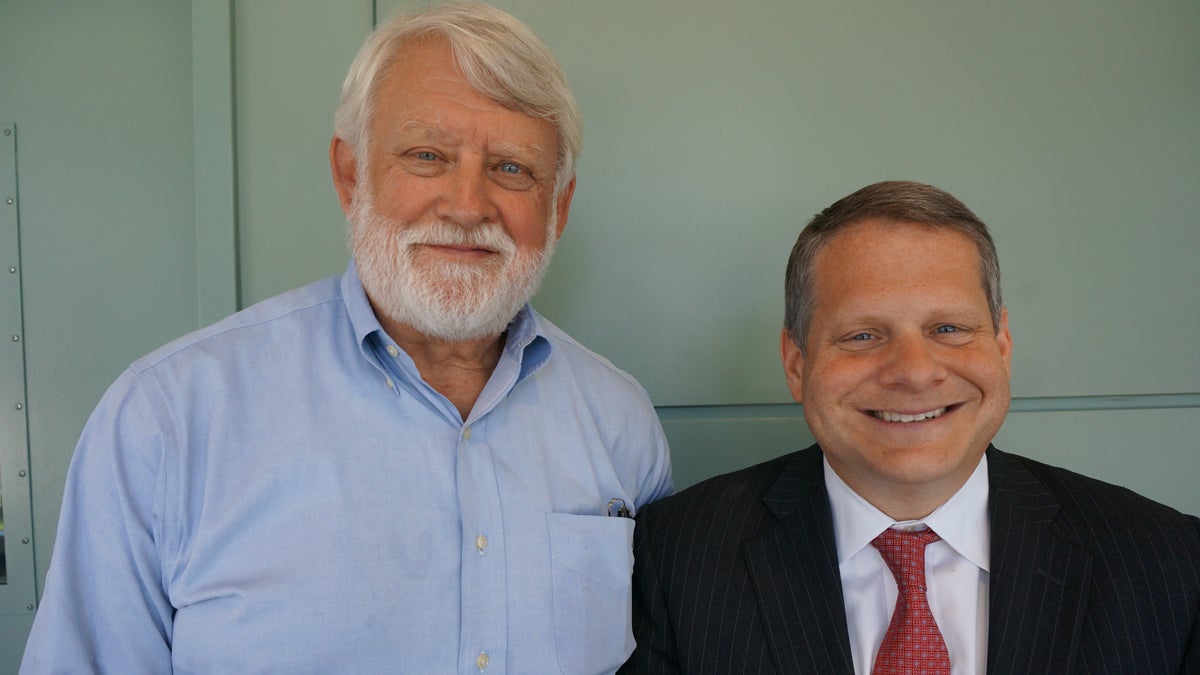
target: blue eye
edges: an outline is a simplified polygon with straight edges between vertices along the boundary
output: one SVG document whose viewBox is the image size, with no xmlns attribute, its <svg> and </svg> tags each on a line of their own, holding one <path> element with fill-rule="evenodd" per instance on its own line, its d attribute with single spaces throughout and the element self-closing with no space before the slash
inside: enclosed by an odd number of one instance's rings
<svg viewBox="0 0 1200 675">
<path fill-rule="evenodd" d="M 873 336 L 869 333 L 859 333 L 851 336 L 851 340 L 860 341 L 866 341 L 872 339 Z"/>
<path fill-rule="evenodd" d="M 934 332 L 941 334 L 945 334 L 956 333 L 960 330 L 957 326 L 949 325 L 941 325 L 936 328 Z"/>
<path fill-rule="evenodd" d="M 499 166 L 500 171 L 507 174 L 517 174 L 522 172 L 522 167 L 514 162 L 502 162 Z"/>
<path fill-rule="evenodd" d="M 418 159 L 429 161 L 434 161 L 437 159 L 437 155 L 435 153 L 428 151 L 420 151 L 416 153 Z"/>
</svg>

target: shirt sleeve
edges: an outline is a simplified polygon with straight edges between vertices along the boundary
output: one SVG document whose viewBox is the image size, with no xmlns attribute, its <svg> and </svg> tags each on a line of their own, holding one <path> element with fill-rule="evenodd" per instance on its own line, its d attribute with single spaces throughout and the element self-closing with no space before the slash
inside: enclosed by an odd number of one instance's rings
<svg viewBox="0 0 1200 675">
<path fill-rule="evenodd" d="M 674 489 L 670 454 L 667 440 L 659 419 L 648 398 L 641 414 L 633 417 L 635 427 L 632 435 L 638 439 L 634 444 L 633 463 L 637 468 L 635 478 L 638 492 L 635 501 L 638 508 L 673 493 Z"/>
<path fill-rule="evenodd" d="M 21 673 L 128 672 L 170 672 L 173 609 L 164 588 L 159 541 L 162 487 L 163 433 L 155 414 L 133 371 L 126 371 L 108 390 L 85 427 L 69 469 L 54 549 L 45 589 L 24 654 Z"/>
</svg>

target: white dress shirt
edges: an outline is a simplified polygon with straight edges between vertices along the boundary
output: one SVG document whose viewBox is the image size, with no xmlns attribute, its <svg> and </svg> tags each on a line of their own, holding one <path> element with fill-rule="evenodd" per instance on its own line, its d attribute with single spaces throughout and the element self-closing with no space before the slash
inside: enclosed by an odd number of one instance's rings
<svg viewBox="0 0 1200 675">
<path fill-rule="evenodd" d="M 856 675 L 869 675 L 888 626 L 898 595 L 895 579 L 871 541 L 886 528 L 915 529 L 932 528 L 942 539 L 927 546 L 926 573 L 930 609 L 945 639 L 953 675 L 984 675 L 986 663 L 988 604 L 988 583 L 990 552 L 987 511 L 988 489 L 987 465 L 985 456 L 962 488 L 940 507 L 921 520 L 896 522 L 850 489 L 825 460 L 824 472 L 832 513 L 853 663 Z"/>
</svg>

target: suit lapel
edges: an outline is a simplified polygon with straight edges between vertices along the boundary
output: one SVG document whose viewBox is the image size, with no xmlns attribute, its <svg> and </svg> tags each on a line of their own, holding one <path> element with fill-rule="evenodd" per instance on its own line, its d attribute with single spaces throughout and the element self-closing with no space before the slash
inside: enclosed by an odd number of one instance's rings
<svg viewBox="0 0 1200 675">
<path fill-rule="evenodd" d="M 1059 510 L 1057 501 L 1017 458 L 990 447 L 988 451 L 991 560 L 989 583 L 988 672 L 1059 673 L 1070 670 L 1078 641 L 1086 603 L 1086 589 L 1090 579 L 1091 557 L 1084 549 L 1057 534 L 1051 525 Z"/>
<path fill-rule="evenodd" d="M 798 454 L 763 498 L 765 506 L 779 521 L 761 537 L 745 543 L 743 553 L 765 633 L 780 673 L 851 673 L 852 664 L 831 513 L 824 485 L 821 455 L 816 445 Z"/>
</svg>

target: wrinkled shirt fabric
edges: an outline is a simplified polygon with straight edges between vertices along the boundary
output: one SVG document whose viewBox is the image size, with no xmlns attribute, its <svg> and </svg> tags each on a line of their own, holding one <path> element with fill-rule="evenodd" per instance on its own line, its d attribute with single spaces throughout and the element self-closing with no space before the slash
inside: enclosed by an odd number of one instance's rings
<svg viewBox="0 0 1200 675">
<path fill-rule="evenodd" d="M 667 443 L 648 396 L 636 382 L 526 306 L 510 326 L 499 362 L 465 423 L 453 405 L 422 380 L 412 360 L 385 334 L 374 315 L 352 262 L 344 275 L 323 280 L 270 299 L 166 345 L 132 364 L 108 390 L 87 425 L 71 463 L 47 586 L 27 647 L 22 672 L 205 673 L 589 673 L 614 671 L 631 652 L 630 601 L 632 519 L 607 516 L 609 501 L 618 497 L 633 510 L 672 491 Z"/>
</svg>

